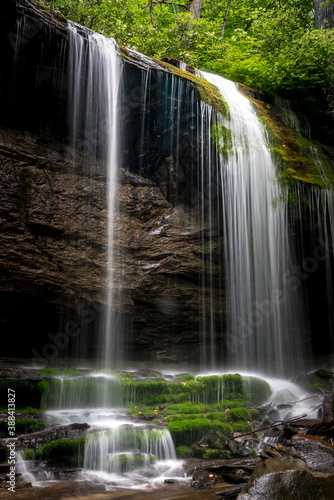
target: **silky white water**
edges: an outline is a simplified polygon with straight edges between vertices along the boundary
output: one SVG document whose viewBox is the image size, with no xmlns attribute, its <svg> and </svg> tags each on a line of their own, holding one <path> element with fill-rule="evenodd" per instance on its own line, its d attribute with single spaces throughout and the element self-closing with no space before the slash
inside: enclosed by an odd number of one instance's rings
<svg viewBox="0 0 334 500">
<path fill-rule="evenodd" d="M 97 356 L 101 359 L 101 368 L 109 368 L 116 365 L 122 357 L 123 349 L 122 336 L 113 311 L 115 266 L 114 261 L 114 236 L 116 193 L 116 186 L 119 167 L 118 106 L 119 87 L 121 72 L 121 62 L 115 41 L 93 32 L 85 31 L 84 36 L 78 32 L 78 28 L 75 24 L 69 23 L 69 103 L 68 110 L 70 133 L 72 140 L 74 165 L 88 169 L 90 177 L 97 173 L 97 163 L 102 160 L 105 166 L 107 209 L 107 225 L 106 264 L 107 270 L 104 295 L 105 312 L 102 316 Z"/>
<path fill-rule="evenodd" d="M 264 130 L 250 102 L 239 92 L 236 84 L 219 76 L 202 72 L 203 77 L 218 87 L 230 110 L 230 118 L 221 116 L 218 125 L 225 127 L 231 131 L 232 145 L 227 154 L 220 155 L 221 173 L 221 189 L 225 246 L 225 270 L 227 277 L 227 302 L 229 306 L 227 326 L 227 345 L 230 368 L 255 370 L 262 373 L 287 374 L 292 367 L 295 373 L 302 368 L 302 362 L 307 360 L 304 345 L 307 338 L 304 325 L 300 291 L 293 281 L 291 274 L 293 262 L 287 228 L 287 211 L 284 202 L 274 203 L 280 196 L 281 190 L 276 180 L 276 168 L 269 150 Z M 222 134 L 220 146 L 224 146 L 224 134 Z"/>
</svg>

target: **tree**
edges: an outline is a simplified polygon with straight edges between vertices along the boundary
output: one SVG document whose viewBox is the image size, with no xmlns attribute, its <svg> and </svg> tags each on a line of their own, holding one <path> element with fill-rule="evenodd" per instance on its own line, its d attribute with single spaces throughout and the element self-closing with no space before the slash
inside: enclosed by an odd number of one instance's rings
<svg viewBox="0 0 334 500">
<path fill-rule="evenodd" d="M 220 39 L 223 39 L 224 36 L 227 23 L 230 9 L 231 5 L 231 0 L 228 0 L 228 2 L 226 10 L 224 22 L 222 28 Z"/>
<path fill-rule="evenodd" d="M 188 4 L 188 8 L 189 12 L 193 15 L 195 19 L 199 19 L 201 15 L 202 11 L 203 4 L 203 0 L 190 0 Z"/>
<path fill-rule="evenodd" d="M 314 0 L 315 18 L 316 28 L 319 29 L 324 28 L 326 29 L 334 27 L 334 1 Z"/>
</svg>

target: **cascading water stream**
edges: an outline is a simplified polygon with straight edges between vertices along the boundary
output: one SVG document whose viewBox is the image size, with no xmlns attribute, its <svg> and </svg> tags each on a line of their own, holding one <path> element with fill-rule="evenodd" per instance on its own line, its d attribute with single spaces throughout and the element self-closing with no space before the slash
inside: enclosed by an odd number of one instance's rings
<svg viewBox="0 0 334 500">
<path fill-rule="evenodd" d="M 115 222 L 116 189 L 119 166 L 119 155 L 120 143 L 118 121 L 119 85 L 121 77 L 121 64 L 114 41 L 69 24 L 69 79 L 70 83 L 68 115 L 74 167 L 86 169 L 89 176 L 100 175 L 97 165 L 102 161 L 105 166 L 107 209 L 107 246 L 106 257 L 107 263 L 106 290 L 104 298 L 106 312 L 102 316 L 100 337 L 97 341 L 99 358 L 103 369 L 116 369 L 124 358 L 122 337 L 113 309 L 115 294 L 114 230 Z M 169 431 L 132 425 L 117 408 L 124 405 L 123 397 L 119 395 L 111 383 L 115 377 L 106 373 L 96 376 L 92 374 L 79 380 L 70 378 L 54 380 L 56 394 L 49 406 L 58 409 L 50 414 L 56 420 L 65 419 L 70 422 L 88 421 L 93 432 L 87 436 L 84 452 L 84 475 L 95 474 L 95 478 L 108 482 L 112 474 L 118 475 L 143 468 L 156 462 L 160 464 L 154 476 L 159 476 L 175 467 L 175 450 Z M 142 124 L 144 129 L 145 115 Z M 171 137 L 172 142 L 178 139 Z M 144 481 L 136 479 L 140 484 Z M 128 487 L 131 482 L 128 477 Z M 141 476 L 145 476 L 144 469 Z"/>
<path fill-rule="evenodd" d="M 305 339 L 305 328 L 298 290 L 294 288 L 289 274 L 293 264 L 287 229 L 287 217 L 286 206 L 282 203 L 274 207 L 273 202 L 282 192 L 275 178 L 276 174 L 274 162 L 268 149 L 265 133 L 250 102 L 238 91 L 236 84 L 221 77 L 203 72 L 203 77 L 218 87 L 230 110 L 230 118 L 220 117 L 221 137 L 221 146 L 224 147 L 224 131 L 230 130 L 233 145 L 226 154 L 220 155 L 225 247 L 225 268 L 227 276 L 227 291 L 230 308 L 228 323 L 227 345 L 232 359 L 230 367 L 274 374 L 287 374 L 292 365 L 295 372 L 302 368 L 302 361 L 307 359 L 303 343 Z"/>
<path fill-rule="evenodd" d="M 68 111 L 70 134 L 72 138 L 73 156 L 74 164 L 81 162 L 84 168 L 89 169 L 89 176 L 96 174 L 96 163 L 100 160 L 105 162 L 105 173 L 107 189 L 107 248 L 106 253 L 107 269 L 104 299 L 106 306 L 101 323 L 98 356 L 101 360 L 101 368 L 108 369 L 115 366 L 116 362 L 122 358 L 123 346 L 113 310 L 114 264 L 114 237 L 116 188 L 118 173 L 119 153 L 118 120 L 118 106 L 119 86 L 121 74 L 121 60 L 117 52 L 117 47 L 115 41 L 93 32 L 85 31 L 84 36 L 78 33 L 78 29 L 75 24 L 69 23 L 69 80 L 70 84 L 68 100 Z"/>
</svg>

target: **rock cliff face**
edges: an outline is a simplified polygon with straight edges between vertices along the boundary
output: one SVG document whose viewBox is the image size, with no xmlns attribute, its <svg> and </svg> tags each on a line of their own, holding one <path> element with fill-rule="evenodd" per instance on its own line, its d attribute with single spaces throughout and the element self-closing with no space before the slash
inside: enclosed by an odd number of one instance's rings
<svg viewBox="0 0 334 500">
<path fill-rule="evenodd" d="M 5 49 L 5 62 L 1 79 L 2 126 L 0 130 L 1 200 L 1 273 L 2 321 L 5 336 L 24 333 L 19 346 L 8 343 L 8 349 L 3 355 L 43 357 L 47 359 L 68 354 L 83 357 L 95 355 L 101 314 L 105 308 L 107 234 L 106 167 L 103 157 L 97 162 L 81 155 L 73 165 L 66 115 L 67 35 L 65 21 L 59 16 L 37 11 L 35 2 L 6 1 L 2 45 Z M 169 361 L 199 359 L 200 344 L 199 333 L 212 299 L 215 304 L 215 321 L 220 327 L 224 320 L 224 296 L 220 264 L 222 242 L 203 218 L 205 190 L 198 190 L 201 153 L 199 149 L 198 110 L 191 111 L 188 106 L 200 97 L 193 82 L 174 75 L 170 67 L 127 52 L 124 61 L 124 83 L 120 126 L 125 137 L 117 192 L 118 206 L 115 218 L 115 293 L 113 307 L 121 320 L 120 335 L 124 336 L 128 355 L 140 359 L 144 350 L 146 359 Z M 145 74 L 150 78 L 150 117 L 148 125 L 142 131 L 139 125 L 145 115 L 145 90 L 142 79 Z M 179 120 L 165 120 L 169 109 L 161 109 L 163 101 L 170 107 L 176 98 L 185 105 L 178 108 Z M 61 342 L 60 338 L 73 321 L 77 323 L 80 333 Z M 180 87 L 177 97 L 170 94 L 172 81 Z M 210 263 L 206 245 L 210 234 Z M 216 285 L 214 298 L 211 289 L 212 282 Z"/>
</svg>

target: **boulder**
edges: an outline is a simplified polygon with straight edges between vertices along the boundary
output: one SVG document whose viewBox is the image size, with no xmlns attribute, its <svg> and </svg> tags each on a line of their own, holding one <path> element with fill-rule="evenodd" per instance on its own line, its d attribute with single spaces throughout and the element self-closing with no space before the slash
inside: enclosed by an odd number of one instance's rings
<svg viewBox="0 0 334 500">
<path fill-rule="evenodd" d="M 275 458 L 266 460 L 256 467 L 247 485 L 238 496 L 238 500 L 316 500 L 330 500 L 333 498 L 334 486 L 334 475 L 310 471 L 304 461 L 297 459 L 286 459 Z"/>
<path fill-rule="evenodd" d="M 311 470 L 326 473 L 334 473 L 334 447 L 332 444 L 317 436 L 303 435 L 298 434 L 292 437 L 292 443 L 293 447 Z"/>
</svg>

